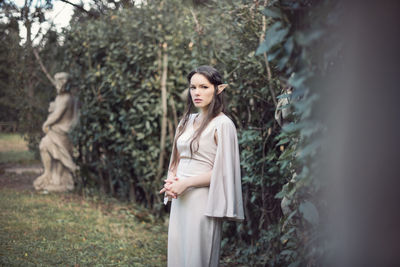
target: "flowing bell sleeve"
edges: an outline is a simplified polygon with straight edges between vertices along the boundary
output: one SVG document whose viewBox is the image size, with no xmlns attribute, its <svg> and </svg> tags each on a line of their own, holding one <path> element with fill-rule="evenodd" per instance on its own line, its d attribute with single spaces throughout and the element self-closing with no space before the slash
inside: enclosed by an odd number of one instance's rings
<svg viewBox="0 0 400 267">
<path fill-rule="evenodd" d="M 205 215 L 211 217 L 217 217 L 237 221 L 243 221 L 244 219 L 242 193 L 239 151 L 236 128 L 232 121 L 230 120 L 216 124 L 216 129 L 218 141 L 216 154 L 210 182 L 208 200 Z"/>
</svg>

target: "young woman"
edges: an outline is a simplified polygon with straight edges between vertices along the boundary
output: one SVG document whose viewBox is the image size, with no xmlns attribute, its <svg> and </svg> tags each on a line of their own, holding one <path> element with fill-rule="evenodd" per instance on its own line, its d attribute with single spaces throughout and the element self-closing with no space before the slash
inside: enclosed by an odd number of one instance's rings
<svg viewBox="0 0 400 267">
<path fill-rule="evenodd" d="M 223 98 L 224 90 L 228 84 L 223 84 L 221 75 L 212 66 L 200 66 L 187 75 L 189 86 L 186 109 L 176 131 L 168 174 L 164 187 L 160 192 L 165 194 L 164 204 L 172 200 L 170 215 L 168 238 L 168 267 L 195 267 L 218 266 L 219 262 L 221 237 L 221 227 L 223 218 L 239 221 L 244 219 L 243 212 L 239 152 L 235 124 L 224 114 L 225 108 Z M 198 108 L 198 113 L 192 113 L 194 108 Z"/>
</svg>

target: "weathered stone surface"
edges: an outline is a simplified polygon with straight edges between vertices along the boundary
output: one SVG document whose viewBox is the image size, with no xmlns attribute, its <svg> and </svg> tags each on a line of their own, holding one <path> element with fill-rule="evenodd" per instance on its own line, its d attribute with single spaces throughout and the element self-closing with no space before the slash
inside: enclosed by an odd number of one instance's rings
<svg viewBox="0 0 400 267">
<path fill-rule="evenodd" d="M 69 74 L 61 71 L 54 76 L 56 82 L 57 96 L 55 100 L 49 104 L 49 115 L 42 128 L 46 134 L 42 139 L 39 146 L 42 162 L 44 166 L 44 172 L 41 176 L 37 177 L 33 184 L 36 190 L 43 190 L 61 192 L 74 189 L 74 182 L 73 177 L 77 167 L 73 161 L 72 156 L 72 150 L 73 146 L 68 137 L 68 133 L 72 127 L 76 124 L 78 117 L 77 99 L 66 90 Z"/>
</svg>

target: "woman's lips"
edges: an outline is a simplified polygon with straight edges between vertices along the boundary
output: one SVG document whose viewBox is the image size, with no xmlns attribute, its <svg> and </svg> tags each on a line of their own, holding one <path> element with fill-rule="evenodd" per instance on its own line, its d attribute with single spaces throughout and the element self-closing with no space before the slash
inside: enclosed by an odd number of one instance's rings
<svg viewBox="0 0 400 267">
<path fill-rule="evenodd" d="M 203 100 L 199 99 L 195 99 L 194 102 L 197 103 L 201 102 Z"/>
</svg>

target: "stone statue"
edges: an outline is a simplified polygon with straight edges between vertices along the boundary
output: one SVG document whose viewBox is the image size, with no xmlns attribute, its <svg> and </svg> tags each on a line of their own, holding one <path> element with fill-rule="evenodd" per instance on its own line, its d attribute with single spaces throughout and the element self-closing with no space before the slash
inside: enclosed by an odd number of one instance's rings
<svg viewBox="0 0 400 267">
<path fill-rule="evenodd" d="M 38 190 L 62 192 L 74 189 L 74 183 L 73 176 L 77 168 L 72 158 L 72 144 L 68 137 L 68 133 L 78 120 L 78 109 L 77 100 L 67 89 L 69 74 L 64 72 L 55 73 L 54 82 L 56 86 L 57 94 L 55 101 L 51 102 L 49 106 L 49 114 L 47 119 L 44 123 L 42 128 L 45 135 L 42 139 L 39 146 L 42 162 L 44 166 L 44 173 L 33 181 L 34 188 Z"/>
</svg>

